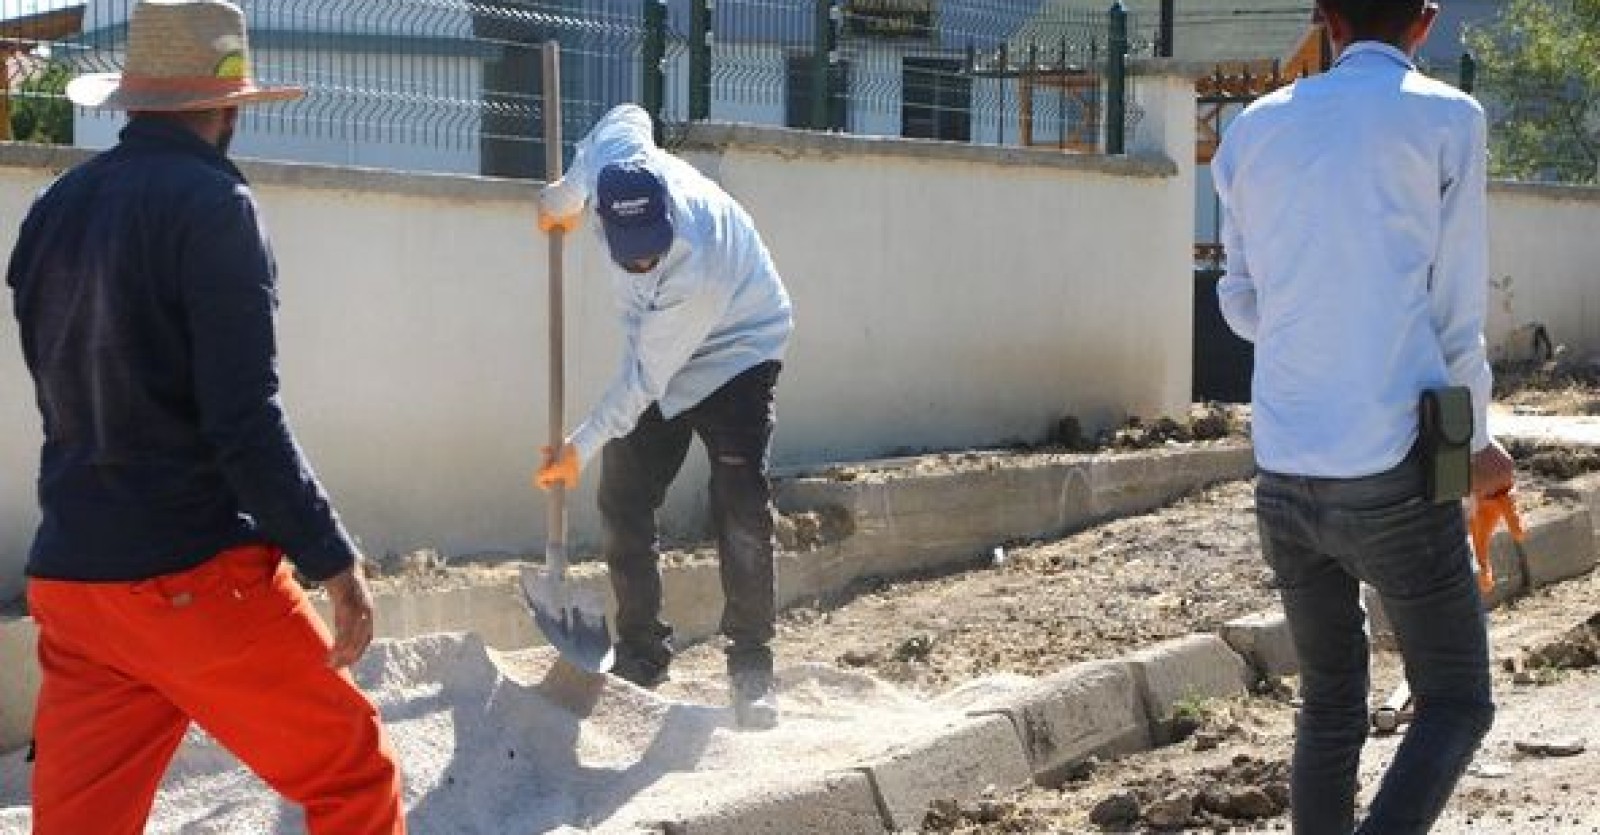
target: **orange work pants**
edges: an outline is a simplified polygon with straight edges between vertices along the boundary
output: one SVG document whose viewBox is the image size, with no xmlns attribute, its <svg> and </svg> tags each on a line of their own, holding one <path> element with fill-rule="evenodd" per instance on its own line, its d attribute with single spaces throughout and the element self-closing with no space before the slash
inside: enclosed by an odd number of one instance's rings
<svg viewBox="0 0 1600 835">
<path fill-rule="evenodd" d="M 391 835 L 405 832 L 399 773 L 375 708 L 345 672 L 327 666 L 330 636 L 276 548 L 248 546 L 227 550 L 191 571 L 128 584 L 30 580 L 29 607 L 40 628 L 38 653 L 44 676 L 35 721 L 36 757 L 32 789 L 34 835 L 138 835 L 143 832 L 159 784 L 192 719 L 284 797 L 304 807 L 309 830 L 320 835 Z"/>
</svg>

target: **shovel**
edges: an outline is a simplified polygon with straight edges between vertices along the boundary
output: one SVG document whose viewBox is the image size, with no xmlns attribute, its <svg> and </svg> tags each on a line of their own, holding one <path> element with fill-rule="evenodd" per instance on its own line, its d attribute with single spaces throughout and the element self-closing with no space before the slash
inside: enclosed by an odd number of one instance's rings
<svg viewBox="0 0 1600 835">
<path fill-rule="evenodd" d="M 603 594 L 591 589 L 575 588 L 568 581 L 566 493 L 559 484 L 548 491 L 545 561 L 542 571 L 524 570 L 521 577 L 522 590 L 534 613 L 536 624 L 550 645 L 572 665 L 598 674 L 608 671 L 614 661 Z M 549 425 L 551 449 L 559 450 L 564 441 L 563 258 L 564 232 L 558 228 L 549 233 L 549 302 L 550 368 Z M 553 182 L 560 177 L 562 167 L 561 110 L 558 43 L 550 40 L 543 48 L 544 131 L 547 181 Z"/>
</svg>

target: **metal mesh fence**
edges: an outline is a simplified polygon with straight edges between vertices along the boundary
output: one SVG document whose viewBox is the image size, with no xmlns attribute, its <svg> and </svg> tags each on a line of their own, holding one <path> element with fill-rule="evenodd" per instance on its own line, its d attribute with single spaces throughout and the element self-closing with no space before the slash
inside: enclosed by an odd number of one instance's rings
<svg viewBox="0 0 1600 835">
<path fill-rule="evenodd" d="M 1115 83 L 1109 76 L 1110 15 L 1051 0 L 417 0 L 246 0 L 256 75 L 266 83 L 305 86 L 305 100 L 245 111 L 235 148 L 246 156 L 412 170 L 532 177 L 543 175 L 540 45 L 553 38 L 563 47 L 564 136 L 572 143 L 608 108 L 625 101 L 643 102 L 667 125 L 699 118 L 906 137 L 1098 150 L 1107 144 L 1106 116 Z M 64 83 L 78 73 L 119 71 L 124 63 L 131 0 L 0 0 L 0 53 L 5 57 L 1 122 L 19 139 L 102 147 L 114 143 L 121 116 L 76 110 L 63 100 Z M 1128 54 L 1152 54 L 1154 23 L 1128 20 Z M 1124 94 L 1129 132 L 1140 118 L 1129 87 L 1117 86 Z"/>
<path fill-rule="evenodd" d="M 854 133 L 983 143 L 1099 149 L 1106 94 L 1111 19 L 1108 12 L 1083 11 L 1060 3 L 1001 0 L 834 0 L 717 0 L 712 24 L 714 43 L 711 58 L 711 118 Z M 1128 52 L 1134 56 L 1152 54 L 1155 35 L 1130 19 Z M 1127 119 L 1131 126 L 1139 121 L 1136 109 Z"/>
<path fill-rule="evenodd" d="M 563 134 L 571 144 L 611 105 L 642 99 L 641 78 L 649 37 L 640 0 L 494 0 L 255 0 L 246 4 L 255 75 L 265 83 L 303 85 L 309 93 L 302 101 L 243 111 L 237 148 L 283 159 L 526 177 L 543 174 L 540 46 L 551 38 L 562 44 Z M 25 15 L 0 24 L 0 48 L 7 50 L 9 120 L 16 138 L 97 146 L 111 143 L 118 116 L 74 111 L 62 99 L 63 86 L 74 74 L 119 71 L 125 58 L 127 23 L 134 0 L 91 0 L 86 4 Z M 683 35 L 669 24 L 659 29 L 659 62 L 668 76 L 684 60 Z M 665 86 L 664 112 L 676 104 L 671 85 Z"/>
</svg>

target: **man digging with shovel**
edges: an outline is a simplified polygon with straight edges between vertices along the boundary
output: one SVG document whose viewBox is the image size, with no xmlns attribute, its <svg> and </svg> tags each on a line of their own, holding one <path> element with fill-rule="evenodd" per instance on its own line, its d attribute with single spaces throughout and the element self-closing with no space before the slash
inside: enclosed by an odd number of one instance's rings
<svg viewBox="0 0 1600 835">
<path fill-rule="evenodd" d="M 673 652 L 670 627 L 660 619 L 662 593 L 655 516 L 696 435 L 705 443 L 711 468 L 710 495 L 725 602 L 722 623 L 736 719 L 741 728 L 765 729 L 778 722 L 771 649 L 775 617 L 774 535 L 766 467 L 774 419 L 774 389 L 793 325 L 789 297 L 751 218 L 727 193 L 684 161 L 654 146 L 650 116 L 636 105 L 623 105 L 610 111 L 579 144 L 570 172 L 540 193 L 540 227 L 546 231 L 575 229 L 587 205 L 592 206 L 608 253 L 625 336 L 622 369 L 590 413 L 558 449 L 548 449 L 535 479 L 541 488 L 577 486 L 581 466 L 602 454 L 598 502 L 605 531 L 605 554 L 618 607 L 614 673 L 644 688 L 665 681 Z"/>
</svg>

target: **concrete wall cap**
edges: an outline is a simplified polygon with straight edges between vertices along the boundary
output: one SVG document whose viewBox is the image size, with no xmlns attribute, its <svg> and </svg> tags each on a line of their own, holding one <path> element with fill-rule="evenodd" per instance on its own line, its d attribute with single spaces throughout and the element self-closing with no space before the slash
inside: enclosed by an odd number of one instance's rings
<svg viewBox="0 0 1600 835">
<path fill-rule="evenodd" d="M 241 159 L 235 159 L 253 187 L 279 187 L 328 191 L 367 192 L 435 199 L 482 201 L 488 199 L 532 203 L 540 182 L 462 175 L 417 173 L 379 169 Z M 69 147 L 27 144 L 0 145 L 0 167 L 62 172 L 87 160 L 99 151 Z"/>
<path fill-rule="evenodd" d="M 684 151 L 719 152 L 737 150 L 784 155 L 821 155 L 831 157 L 895 157 L 911 160 L 958 162 L 1009 167 L 1028 167 L 1086 172 L 1137 178 L 1168 178 L 1178 175 L 1178 168 L 1171 160 L 1071 153 L 1043 149 L 978 145 L 963 143 L 893 137 L 847 135 L 743 124 L 702 122 L 688 125 L 677 145 Z"/>
</svg>

